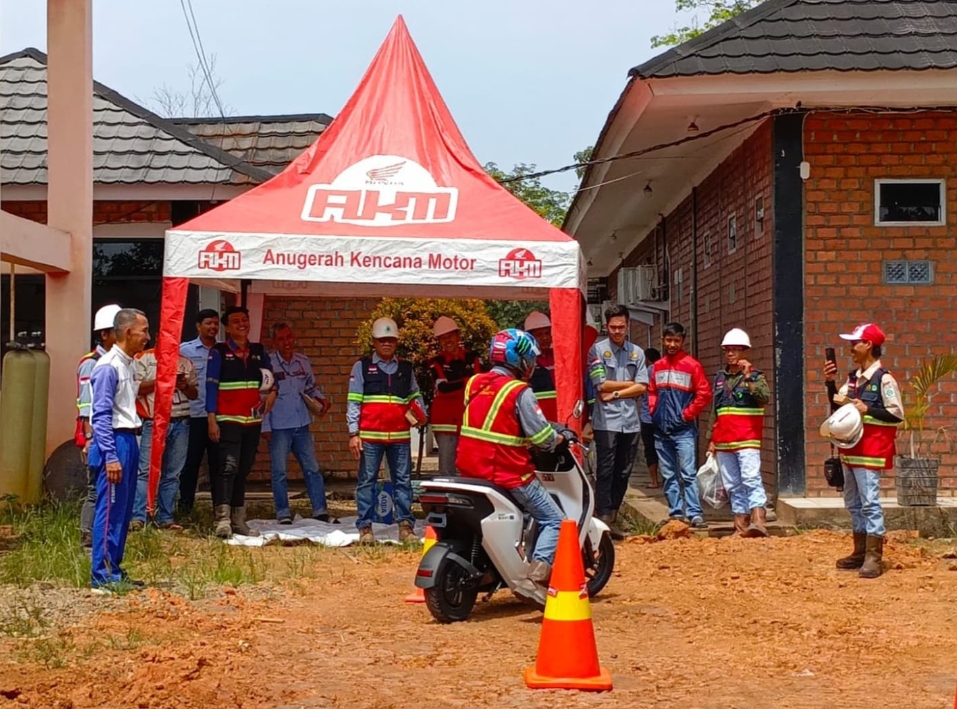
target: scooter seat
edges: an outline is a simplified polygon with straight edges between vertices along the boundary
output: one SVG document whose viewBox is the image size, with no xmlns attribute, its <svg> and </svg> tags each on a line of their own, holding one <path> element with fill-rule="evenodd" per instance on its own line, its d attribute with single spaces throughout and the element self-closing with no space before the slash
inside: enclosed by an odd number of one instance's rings
<svg viewBox="0 0 957 709">
<path fill-rule="evenodd" d="M 493 489 L 507 499 L 519 509 L 522 510 L 523 508 L 508 490 L 489 481 L 481 478 L 477 478 L 456 476 L 443 476 L 433 478 L 425 483 L 433 482 L 440 483 L 445 482 L 457 484 L 465 484 Z"/>
</svg>

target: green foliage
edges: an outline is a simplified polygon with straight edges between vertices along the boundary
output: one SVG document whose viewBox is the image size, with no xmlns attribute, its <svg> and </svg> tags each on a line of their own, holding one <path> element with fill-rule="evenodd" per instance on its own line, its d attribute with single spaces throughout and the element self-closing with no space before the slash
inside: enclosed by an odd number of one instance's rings
<svg viewBox="0 0 957 709">
<path fill-rule="evenodd" d="M 913 458 L 919 457 L 924 443 L 925 419 L 931 407 L 933 397 L 938 391 L 938 386 L 943 378 L 957 374 L 957 354 L 937 355 L 923 364 L 909 382 L 915 401 L 908 401 L 909 397 L 904 394 L 905 416 L 903 430 L 910 433 L 910 453 Z M 944 433 L 943 429 L 938 429 L 933 441 L 939 440 Z"/>
<path fill-rule="evenodd" d="M 653 48 L 679 45 L 696 37 L 708 30 L 719 25 L 736 16 L 755 7 L 764 0 L 675 0 L 676 11 L 681 12 L 705 10 L 708 14 L 703 24 L 700 24 L 697 14 L 689 25 L 682 27 L 675 26 L 671 32 L 664 35 L 652 37 L 651 42 Z"/>
<path fill-rule="evenodd" d="M 570 203 L 570 197 L 568 193 L 562 191 L 550 189 L 542 185 L 540 178 L 527 178 L 502 184 L 503 187 L 545 219 L 557 227 L 561 226 Z M 484 167 L 487 174 L 500 183 L 507 179 L 520 177 L 534 173 L 537 169 L 536 165 L 521 163 L 514 166 L 511 172 L 506 173 L 493 162 L 488 162 Z M 516 235 L 515 239 L 520 239 L 521 235 Z"/>
<path fill-rule="evenodd" d="M 594 151 L 594 146 L 588 146 L 587 148 L 574 154 L 573 159 L 579 164 L 588 162 L 592 159 Z M 579 179 L 583 178 L 586 168 L 584 165 L 576 168 L 576 174 Z"/>
<path fill-rule="evenodd" d="M 480 300 L 405 298 L 387 298 L 382 300 L 366 322 L 361 324 L 357 333 L 357 344 L 371 352 L 372 348 L 371 327 L 376 318 L 389 317 L 395 321 L 400 331 L 397 352 L 398 356 L 411 362 L 414 366 L 418 383 L 427 402 L 431 401 L 431 387 L 429 383 L 428 363 L 439 351 L 433 337 L 433 323 L 439 316 L 446 315 L 458 323 L 464 346 L 474 351 L 485 359 L 491 338 L 498 329 L 495 322 L 488 314 L 484 302 Z"/>
<path fill-rule="evenodd" d="M 522 328 L 527 315 L 536 310 L 549 314 L 549 303 L 545 301 L 486 301 L 486 306 L 489 316 L 496 322 L 498 329 Z"/>
</svg>

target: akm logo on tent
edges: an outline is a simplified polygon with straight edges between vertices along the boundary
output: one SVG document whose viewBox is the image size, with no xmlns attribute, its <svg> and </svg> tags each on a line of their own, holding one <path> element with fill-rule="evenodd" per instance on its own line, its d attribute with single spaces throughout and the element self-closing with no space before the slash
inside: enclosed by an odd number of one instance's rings
<svg viewBox="0 0 957 709">
<path fill-rule="evenodd" d="M 509 252 L 505 258 L 499 260 L 499 276 L 504 278 L 508 277 L 522 280 L 542 277 L 542 261 L 537 259 L 531 251 L 525 248 L 517 248 Z"/>
<path fill-rule="evenodd" d="M 210 243 L 198 253 L 198 268 L 220 272 L 231 270 L 241 270 L 241 253 L 235 250 L 231 244 L 224 240 L 217 240 Z"/>
<path fill-rule="evenodd" d="M 430 173 L 419 164 L 406 158 L 390 155 L 378 155 L 363 159 L 344 170 L 329 184 L 316 184 L 309 187 L 300 218 L 305 221 L 346 223 L 362 226 L 376 227 L 406 224 L 444 223 L 455 220 L 458 192 L 456 188 L 439 187 Z"/>
</svg>

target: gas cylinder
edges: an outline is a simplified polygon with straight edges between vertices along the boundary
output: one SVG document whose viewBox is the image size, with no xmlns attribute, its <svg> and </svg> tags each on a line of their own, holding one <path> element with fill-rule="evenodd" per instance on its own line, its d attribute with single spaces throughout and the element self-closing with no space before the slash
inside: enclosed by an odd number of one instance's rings
<svg viewBox="0 0 957 709">
<path fill-rule="evenodd" d="M 7 495 L 15 495 L 21 504 L 27 497 L 27 486 L 32 440 L 31 434 L 37 360 L 31 352 L 20 346 L 9 350 L 3 359 L 2 389 L 0 393 L 0 440 L 4 441 L 0 449 L 0 498 Z"/>
<path fill-rule="evenodd" d="M 43 494 L 43 473 L 45 461 L 49 385 L 50 375 L 50 359 L 48 354 L 42 350 L 34 349 L 30 351 L 36 361 L 36 366 L 31 424 L 31 444 L 25 499 L 25 503 L 32 504 L 40 502 Z"/>
</svg>

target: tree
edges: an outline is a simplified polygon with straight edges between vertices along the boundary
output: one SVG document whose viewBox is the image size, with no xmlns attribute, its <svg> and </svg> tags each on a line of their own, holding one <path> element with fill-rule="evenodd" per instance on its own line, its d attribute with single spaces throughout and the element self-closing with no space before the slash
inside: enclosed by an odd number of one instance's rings
<svg viewBox="0 0 957 709">
<path fill-rule="evenodd" d="M 575 169 L 575 171 L 578 178 L 582 179 L 587 168 L 580 164 L 589 162 L 592 158 L 594 150 L 594 146 L 589 146 L 583 150 L 576 153 L 572 158 L 581 165 Z"/>
<path fill-rule="evenodd" d="M 546 220 L 556 226 L 561 226 L 570 203 L 570 197 L 568 193 L 562 191 L 549 189 L 542 184 L 540 178 L 513 179 L 529 175 L 537 171 L 536 165 L 521 163 L 515 165 L 511 172 L 507 173 L 502 170 L 493 161 L 485 164 L 484 168 L 487 174 L 498 182 L 507 190 Z M 515 180 L 506 182 L 502 180 Z"/>
<path fill-rule="evenodd" d="M 689 26 L 680 27 L 675 25 L 671 33 L 659 36 L 653 36 L 651 40 L 652 47 L 673 46 L 686 42 L 740 14 L 755 7 L 764 0 L 675 0 L 676 11 L 681 12 L 706 10 L 708 14 L 704 24 L 700 24 L 696 14 Z"/>
<path fill-rule="evenodd" d="M 217 56 L 211 53 L 208 61 L 210 72 L 208 77 L 198 62 L 188 65 L 187 70 L 189 81 L 189 89 L 185 91 L 174 88 L 165 83 L 153 89 L 152 95 L 145 101 L 138 98 L 136 100 L 159 115 L 166 118 L 199 117 L 211 117 L 220 115 L 220 107 L 216 101 L 218 97 L 224 115 L 233 114 L 232 108 L 222 102 L 220 89 L 225 81 L 216 72 Z"/>
<path fill-rule="evenodd" d="M 486 301 L 485 303 L 488 314 L 496 323 L 499 329 L 516 328 L 521 329 L 528 314 L 536 310 L 549 314 L 549 303 L 545 301 Z"/>
</svg>

